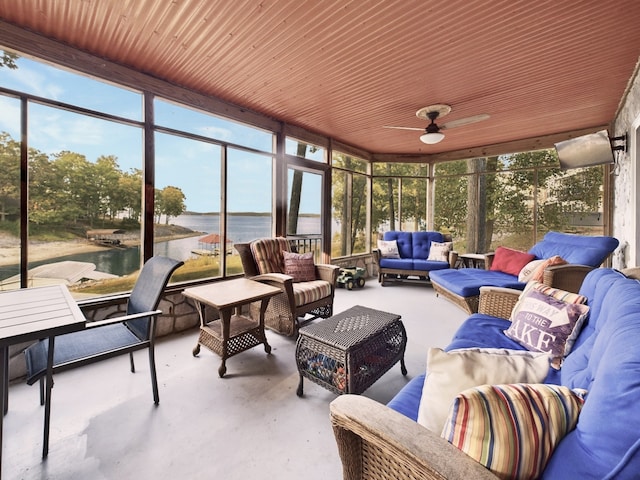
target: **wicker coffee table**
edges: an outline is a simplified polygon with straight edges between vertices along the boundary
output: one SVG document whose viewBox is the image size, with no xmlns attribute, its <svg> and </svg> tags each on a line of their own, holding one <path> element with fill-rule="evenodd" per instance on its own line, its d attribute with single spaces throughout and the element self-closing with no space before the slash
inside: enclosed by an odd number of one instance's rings
<svg viewBox="0 0 640 480">
<path fill-rule="evenodd" d="M 357 305 L 328 319 L 300 328 L 296 346 L 296 361 L 300 377 L 297 395 L 303 396 L 303 381 L 304 377 L 337 394 L 353 393 L 360 394 L 368 388 L 396 363 L 400 360 L 402 374 L 407 375 L 404 359 L 407 337 L 400 315 L 389 313 Z"/>
</svg>

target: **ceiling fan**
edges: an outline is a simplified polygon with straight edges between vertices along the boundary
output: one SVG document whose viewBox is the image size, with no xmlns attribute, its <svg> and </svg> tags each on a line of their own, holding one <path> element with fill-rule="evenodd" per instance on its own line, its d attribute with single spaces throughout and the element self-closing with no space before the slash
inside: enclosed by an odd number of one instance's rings
<svg viewBox="0 0 640 480">
<path fill-rule="evenodd" d="M 439 126 L 434 122 L 437 118 L 445 116 L 451 112 L 451 106 L 443 104 L 436 104 L 419 109 L 416 113 L 417 117 L 424 120 L 430 120 L 430 124 L 425 129 L 412 127 L 390 126 L 383 126 L 386 128 L 421 131 L 426 132 L 419 137 L 423 143 L 430 144 L 435 144 L 443 140 L 445 136 L 441 131 L 442 130 L 453 128 L 474 123 L 488 119 L 490 116 L 487 114 L 481 114 L 448 122 Z"/>
</svg>

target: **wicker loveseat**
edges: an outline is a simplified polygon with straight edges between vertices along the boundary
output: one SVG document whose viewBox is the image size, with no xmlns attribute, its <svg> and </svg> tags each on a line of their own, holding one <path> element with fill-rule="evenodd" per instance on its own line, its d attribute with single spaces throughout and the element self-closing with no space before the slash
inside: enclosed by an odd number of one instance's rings
<svg viewBox="0 0 640 480">
<path fill-rule="evenodd" d="M 605 236 L 585 236 L 551 231 L 546 234 L 542 240 L 534 245 L 528 252 L 536 259 L 547 259 L 559 255 L 567 264 L 550 266 L 545 269 L 543 281 L 546 285 L 577 293 L 586 274 L 594 268 L 599 266 L 617 247 L 619 242 L 616 238 Z M 491 269 L 494 253 L 485 255 L 484 269 L 473 268 L 445 269 L 434 271 L 431 275 L 431 282 L 438 295 L 445 297 L 469 313 L 477 312 L 481 286 L 493 286 L 511 288 L 522 290 L 527 283 L 520 282 L 517 275 Z"/>
<path fill-rule="evenodd" d="M 385 257 L 379 248 L 373 251 L 378 271 L 378 280 L 382 286 L 391 281 L 429 281 L 430 271 L 452 268 L 456 265 L 457 255 L 452 249 L 446 254 L 446 260 L 430 258 L 433 242 L 441 243 L 452 242 L 451 235 L 433 231 L 418 231 L 414 232 L 394 231 L 388 231 L 383 234 L 383 242 L 395 242 L 397 246 L 397 258 Z"/>
<path fill-rule="evenodd" d="M 587 275 L 580 291 L 588 300 L 589 313 L 571 350 L 558 370 L 550 368 L 544 383 L 561 385 L 571 389 L 585 389 L 587 394 L 578 416 L 575 428 L 562 437 L 537 478 L 558 480 L 567 479 L 636 479 L 640 470 L 640 416 L 637 411 L 640 399 L 640 282 L 612 269 L 598 267 Z M 427 376 L 423 374 L 412 379 L 386 406 L 364 397 L 352 395 L 341 396 L 331 403 L 331 418 L 344 470 L 344 478 L 350 480 L 369 478 L 381 479 L 416 478 L 474 479 L 497 478 L 492 472 L 437 434 L 417 423 L 423 385 Z M 521 292 L 486 286 L 481 293 L 480 312 L 472 315 L 460 326 L 452 341 L 444 350 L 451 354 L 466 348 L 498 348 L 522 350 L 522 346 L 503 333 L 512 323 L 506 318 Z"/>
<path fill-rule="evenodd" d="M 302 319 L 308 316 L 307 320 L 319 317 L 327 318 L 332 315 L 334 297 L 339 267 L 327 264 L 315 264 L 313 280 L 300 282 L 295 281 L 292 276 L 285 274 L 283 252 L 293 253 L 289 242 L 285 237 L 259 239 L 249 243 L 238 243 L 234 245 L 241 258 L 245 277 L 281 288 L 283 292 L 270 300 L 265 314 L 265 327 L 284 335 L 291 336 L 296 335 Z M 260 301 L 250 305 L 251 318 L 259 318 Z"/>
</svg>

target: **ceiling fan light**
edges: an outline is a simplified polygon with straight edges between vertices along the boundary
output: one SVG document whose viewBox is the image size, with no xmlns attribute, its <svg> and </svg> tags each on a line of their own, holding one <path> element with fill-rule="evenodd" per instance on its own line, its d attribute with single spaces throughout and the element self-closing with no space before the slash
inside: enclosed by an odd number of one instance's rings
<svg viewBox="0 0 640 480">
<path fill-rule="evenodd" d="M 426 133 L 420 136 L 420 139 L 423 143 L 428 144 L 434 144 L 438 143 L 444 139 L 445 135 L 439 132 L 433 132 L 431 133 Z"/>
</svg>

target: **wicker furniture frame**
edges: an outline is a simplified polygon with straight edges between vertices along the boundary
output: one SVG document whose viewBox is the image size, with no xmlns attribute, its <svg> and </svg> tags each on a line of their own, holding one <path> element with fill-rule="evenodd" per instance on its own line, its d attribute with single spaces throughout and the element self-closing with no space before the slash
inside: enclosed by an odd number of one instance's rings
<svg viewBox="0 0 640 480">
<path fill-rule="evenodd" d="M 407 339 L 405 329 L 399 315 L 385 312 L 358 305 L 321 322 L 300 329 L 296 347 L 296 361 L 300 377 L 297 395 L 303 396 L 303 381 L 305 377 L 312 381 L 337 394 L 351 393 L 360 394 L 372 385 L 396 363 L 400 360 L 402 374 L 407 375 L 404 359 Z"/>
<path fill-rule="evenodd" d="M 307 321 L 301 321 L 306 315 L 310 315 L 309 321 L 318 318 L 328 318 L 332 316 L 335 291 L 339 270 L 338 266 L 327 264 L 316 264 L 316 278 L 328 282 L 331 287 L 330 295 L 313 302 L 302 305 L 296 305 L 294 294 L 294 285 L 292 277 L 280 273 L 260 274 L 250 248 L 250 243 L 236 243 L 234 246 L 241 258 L 245 278 L 251 279 L 280 288 L 282 293 L 272 298 L 265 313 L 264 321 L 265 327 L 284 335 L 295 336 L 299 328 Z M 251 317 L 255 319 L 259 314 L 260 306 L 258 302 L 250 306 Z"/>
<path fill-rule="evenodd" d="M 222 361 L 218 371 L 220 378 L 226 374 L 226 359 L 260 344 L 264 344 L 265 352 L 270 354 L 271 348 L 266 339 L 264 328 L 264 313 L 270 298 L 280 293 L 280 289 L 247 279 L 242 278 L 185 289 L 182 294 L 194 300 L 199 314 L 201 323 L 198 341 L 192 352 L 195 357 L 200 353 L 200 344 L 222 357 Z M 260 306 L 259 320 L 255 321 L 242 315 L 240 311 L 242 306 L 258 300 Z M 212 321 L 207 321 L 206 310 L 207 305 L 213 307 L 218 310 L 220 318 Z"/>
</svg>

